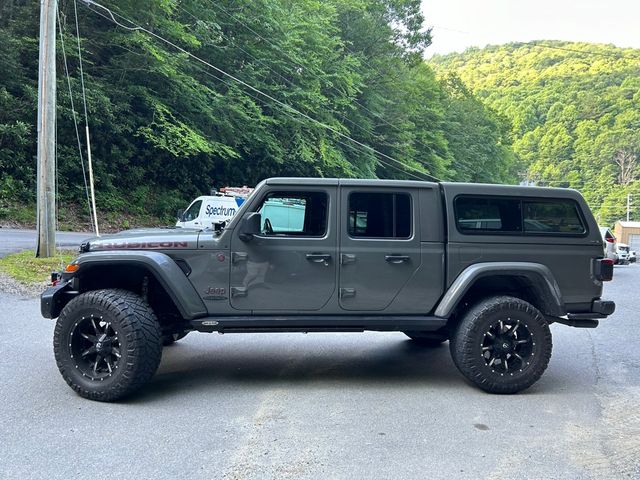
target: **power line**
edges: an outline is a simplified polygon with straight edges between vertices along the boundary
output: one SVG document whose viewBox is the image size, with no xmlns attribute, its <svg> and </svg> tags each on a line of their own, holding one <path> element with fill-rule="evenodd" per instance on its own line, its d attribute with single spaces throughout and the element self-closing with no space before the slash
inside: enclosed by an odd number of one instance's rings
<svg viewBox="0 0 640 480">
<path fill-rule="evenodd" d="M 221 34 L 224 38 L 241 51 L 262 65 L 263 65 L 271 72 L 281 79 L 290 86 L 295 87 L 295 83 L 275 70 L 265 62 L 254 55 L 250 52 L 244 49 L 234 41 L 222 32 Z M 376 133 L 371 130 L 369 130 L 348 118 L 343 114 L 341 114 L 341 119 L 356 127 L 369 136 L 375 137 Z M 177 7 L 195 20 L 200 22 L 200 19 L 194 15 L 185 8 L 178 4 Z M 376 113 L 371 111 L 354 99 L 350 100 L 373 115 L 377 115 Z M 342 93 L 334 86 L 330 84 L 330 88 L 339 93 Z M 236 21 L 240 23 L 248 29 L 251 28 L 236 18 Z M 391 147 L 389 143 L 384 143 L 384 145 Z M 278 49 L 278 51 L 284 55 L 283 51 Z M 225 12 L 225 13 L 231 17 L 233 15 Z M 215 45 L 218 48 L 224 48 L 219 46 Z"/>
<path fill-rule="evenodd" d="M 289 63 L 295 67 L 301 68 L 303 65 L 295 59 L 289 54 L 285 52 L 276 44 L 272 41 L 262 36 L 252 28 L 240 19 L 235 14 L 231 13 L 221 5 L 214 2 L 212 6 L 243 26 L 257 37 L 270 45 L 279 53 L 289 61 Z M 398 126 L 388 121 L 380 114 L 371 110 L 354 98 L 350 100 L 365 111 L 378 119 L 386 125 L 401 133 L 404 132 Z M 359 59 L 373 70 L 378 70 L 369 63 L 363 59 Z M 419 145 L 426 148 L 430 148 L 419 140 L 415 138 L 415 142 Z M 330 84 L 330 88 L 339 93 L 342 93 L 334 86 Z M 469 169 L 468 172 L 474 174 L 473 170 Z M 366 131 L 371 135 L 373 135 L 373 132 Z M 350 50 L 345 47 L 351 53 L 355 53 Z M 342 117 L 351 123 L 349 119 Z M 189 14 L 193 17 L 196 18 L 193 14 Z M 363 128 L 356 124 L 359 128 Z M 399 75 L 394 78 L 399 78 Z"/>
<path fill-rule="evenodd" d="M 535 47 L 543 48 L 566 51 L 571 52 L 583 54 L 607 57 L 611 57 L 619 59 L 640 60 L 640 57 L 628 56 L 621 53 L 616 53 L 598 52 L 587 50 L 583 50 L 575 49 L 564 47 L 542 44 L 534 42 L 530 42 L 526 44 L 530 44 Z"/>
<path fill-rule="evenodd" d="M 273 107 L 279 107 L 281 112 L 294 121 L 302 125 L 309 126 L 299 118 L 294 116 L 279 105 L 270 104 L 262 98 L 256 96 L 248 92 L 244 91 L 244 94 L 252 98 L 264 106 Z M 193 65 L 203 73 L 233 88 L 235 85 L 226 80 L 215 75 L 198 64 Z M 383 164 L 415 179 L 422 181 L 424 179 L 393 164 L 377 159 L 379 161 Z M 344 142 L 336 138 L 332 140 L 356 152 L 361 153 L 363 152 L 370 153 L 369 151 Z M 95 10 L 93 12 L 102 17 L 108 20 L 112 20 L 109 17 Z M 405 167 L 410 168 L 407 164 L 401 164 Z"/>
<path fill-rule="evenodd" d="M 90 138 L 90 131 L 89 127 L 86 96 L 82 56 L 80 40 L 79 24 L 77 10 L 77 4 L 76 0 L 73 0 L 77 42 L 78 56 L 81 83 L 83 104 L 85 120 L 85 132 L 87 155 L 90 193 L 94 231 L 96 236 L 100 236 L 99 231 L 95 198 L 94 182 L 91 151 Z"/>
<path fill-rule="evenodd" d="M 393 164 L 377 159 L 381 163 L 387 166 L 413 178 L 417 180 L 423 181 L 424 178 L 407 171 Z M 195 65 L 197 69 L 203 73 L 233 88 L 235 85 L 226 80 L 215 75 L 196 63 Z M 361 152 L 372 153 L 369 151 L 346 143 L 336 138 L 332 140 L 338 143 L 357 152 Z M 276 104 L 275 106 L 279 107 L 281 112 L 298 123 L 307 126 L 300 118 L 294 116 L 279 105 Z M 244 94 L 252 98 L 261 104 L 270 107 L 274 106 L 263 99 L 245 91 Z M 112 19 L 96 10 L 91 10 L 96 14 L 110 21 Z M 408 165 L 402 163 L 403 166 L 407 168 L 412 168 Z M 193 58 L 197 58 L 194 55 Z"/>
<path fill-rule="evenodd" d="M 223 75 L 258 94 L 293 112 L 351 142 L 363 148 L 370 150 L 376 154 L 420 174 L 431 178 L 435 181 L 443 181 L 438 178 L 430 174 L 412 166 L 404 163 L 365 144 L 314 118 L 287 104 L 270 95 L 203 59 L 159 35 L 141 26 L 121 15 L 113 12 L 108 8 L 91 0 L 82 0 L 84 4 L 97 7 L 107 12 L 111 21 L 122 28 L 131 31 L 142 31 L 165 43 Z M 132 27 L 123 24 L 114 17 L 116 16 L 133 25 Z M 386 165 L 388 163 L 378 158 L 378 161 Z"/>
<path fill-rule="evenodd" d="M 70 76 L 67 59 L 63 33 L 63 28 L 60 16 L 59 7 L 57 13 L 59 27 L 59 31 L 64 68 L 66 76 L 71 108 L 72 116 L 74 124 L 78 150 L 85 188 L 86 196 L 89 211 L 91 215 L 91 207 L 86 172 L 85 168 L 80 136 L 77 117 L 72 90 Z"/>
<path fill-rule="evenodd" d="M 303 122 L 300 118 L 293 115 L 285 109 L 278 105 L 271 104 L 262 98 L 245 91 L 244 94 L 250 97 L 265 106 L 272 107 L 278 107 L 279 111 L 294 121 L 305 126 L 309 126 L 308 123 Z M 232 88 L 235 86 L 228 81 L 215 75 L 207 70 L 203 67 L 197 64 L 193 65 L 203 73 L 223 83 Z M 336 138 L 332 140 L 358 153 L 372 153 L 368 151 L 348 143 L 342 141 Z M 389 167 L 394 169 L 417 180 L 422 180 L 424 179 L 393 164 L 382 162 Z"/>
</svg>

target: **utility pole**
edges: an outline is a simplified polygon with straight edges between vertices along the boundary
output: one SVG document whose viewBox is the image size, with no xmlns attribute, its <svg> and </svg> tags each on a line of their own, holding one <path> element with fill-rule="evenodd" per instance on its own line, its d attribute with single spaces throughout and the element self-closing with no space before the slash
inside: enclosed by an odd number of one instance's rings
<svg viewBox="0 0 640 480">
<path fill-rule="evenodd" d="M 629 194 L 627 196 L 627 211 L 626 220 L 629 221 L 630 219 L 631 202 L 632 196 L 633 195 Z"/>
<path fill-rule="evenodd" d="M 36 257 L 52 257 L 55 253 L 56 208 L 55 187 L 55 148 L 56 98 L 56 71 L 55 67 L 56 53 L 56 24 L 57 0 L 41 0 L 40 25 L 38 98 L 37 155 L 37 231 L 38 235 Z"/>
</svg>

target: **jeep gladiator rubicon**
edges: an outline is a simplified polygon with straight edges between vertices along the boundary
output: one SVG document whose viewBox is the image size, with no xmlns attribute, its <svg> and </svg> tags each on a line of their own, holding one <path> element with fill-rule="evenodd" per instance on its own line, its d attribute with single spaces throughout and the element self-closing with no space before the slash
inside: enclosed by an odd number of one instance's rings
<svg viewBox="0 0 640 480">
<path fill-rule="evenodd" d="M 613 263 L 604 257 L 603 241 L 598 227 L 583 197 L 575 190 L 512 186 L 384 180 L 273 178 L 261 182 L 233 219 L 212 229 L 160 229 L 131 231 L 92 239 L 82 245 L 80 254 L 41 296 L 42 316 L 57 319 L 54 336 L 55 359 L 63 378 L 80 395 L 95 400 L 112 401 L 134 392 L 155 374 L 164 347 L 190 332 L 297 332 L 400 331 L 419 344 L 432 347 L 448 340 L 454 363 L 464 376 L 486 392 L 513 393 L 526 389 L 539 379 L 549 363 L 552 345 L 549 325 L 554 322 L 576 327 L 594 327 L 616 309 L 613 302 L 601 299 L 603 282 L 612 279 Z"/>
</svg>

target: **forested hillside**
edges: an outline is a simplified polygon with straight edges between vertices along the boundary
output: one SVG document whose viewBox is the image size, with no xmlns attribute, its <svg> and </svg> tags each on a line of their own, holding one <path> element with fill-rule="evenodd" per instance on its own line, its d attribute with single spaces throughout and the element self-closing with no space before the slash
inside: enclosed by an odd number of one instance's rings
<svg viewBox="0 0 640 480">
<path fill-rule="evenodd" d="M 552 42 L 534 42 L 467 50 L 463 53 L 432 58 L 431 63 L 445 79 L 455 74 L 488 106 L 507 118 L 512 125 L 513 148 L 521 163 L 522 180 L 528 179 L 542 185 L 574 187 L 582 191 L 602 223 L 610 223 L 626 215 L 626 193 L 633 193 L 633 218 L 640 220 L 640 187 L 638 163 L 640 155 L 640 50 L 616 48 L 612 46 L 580 43 Z"/>
<path fill-rule="evenodd" d="M 130 28 L 117 27 L 107 11 L 78 1 L 77 6 L 96 179 L 98 209 L 104 214 L 150 215 L 165 218 L 196 195 L 208 192 L 211 186 L 253 185 L 267 176 L 280 175 L 411 178 L 430 178 L 496 182 L 517 180 L 508 127 L 455 78 L 436 79 L 432 68 L 421 60 L 430 42 L 430 32 L 424 30 L 419 0 L 385 0 L 364 2 L 356 0 L 135 0 L 106 0 L 102 3 L 113 10 L 116 21 Z M 36 119 L 39 1 L 13 0 L 0 4 L 0 216 L 28 220 L 33 210 L 35 194 Z M 58 142 L 59 192 L 63 218 L 75 204 L 76 215 L 87 217 L 87 203 L 60 40 L 58 44 Z M 84 122 L 73 1 L 60 0 L 60 17 L 71 80 L 71 88 L 81 128 Z M 177 45 L 182 51 L 135 27 L 130 21 Z M 185 51 L 209 62 L 209 66 L 189 56 Z M 356 144 L 346 136 L 377 151 Z"/>
</svg>

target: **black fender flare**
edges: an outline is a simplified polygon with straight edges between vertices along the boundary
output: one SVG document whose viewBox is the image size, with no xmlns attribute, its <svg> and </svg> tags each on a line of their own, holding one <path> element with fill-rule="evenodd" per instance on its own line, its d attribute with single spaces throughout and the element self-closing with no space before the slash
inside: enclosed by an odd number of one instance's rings
<svg viewBox="0 0 640 480">
<path fill-rule="evenodd" d="M 535 296 L 541 303 L 539 307 L 545 315 L 559 317 L 567 314 L 560 289 L 550 269 L 546 266 L 541 264 L 528 262 L 486 262 L 472 265 L 463 270 L 453 282 L 439 303 L 434 314 L 439 317 L 448 318 L 461 300 L 473 285 L 482 278 L 495 275 L 519 277 L 527 279 L 532 286 Z"/>
<path fill-rule="evenodd" d="M 184 319 L 190 320 L 206 316 L 208 312 L 196 289 L 173 259 L 164 253 L 152 251 L 102 251 L 83 254 L 76 258 L 73 263 L 79 267 L 74 276 L 82 277 L 90 274 L 93 268 L 103 266 L 134 266 L 142 268 L 150 273 L 166 291 Z M 64 292 L 68 292 L 72 283 L 65 273 L 63 281 L 64 288 L 55 288 L 47 290 L 42 296 L 41 305 L 42 314 L 47 318 L 56 318 L 63 306 L 57 297 Z M 45 293 L 47 298 L 47 310 L 45 313 Z"/>
</svg>

